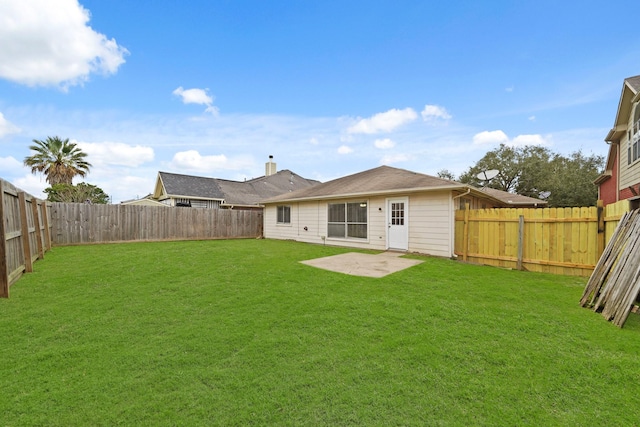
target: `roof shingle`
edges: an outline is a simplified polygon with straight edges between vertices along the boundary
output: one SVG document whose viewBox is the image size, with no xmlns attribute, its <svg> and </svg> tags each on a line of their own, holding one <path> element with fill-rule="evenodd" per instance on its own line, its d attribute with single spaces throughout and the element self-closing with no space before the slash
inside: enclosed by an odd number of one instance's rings
<svg viewBox="0 0 640 427">
<path fill-rule="evenodd" d="M 547 202 L 538 199 L 488 188 L 480 189 L 455 181 L 439 178 L 424 174 L 387 166 L 382 166 L 375 168 L 290 193 L 287 193 L 261 201 L 265 203 L 271 203 L 287 201 L 338 198 L 359 195 L 368 195 L 390 193 L 410 192 L 443 189 L 465 191 L 469 189 L 477 195 L 485 194 L 492 199 L 500 201 L 506 205 L 523 206 L 546 205 Z"/>
<path fill-rule="evenodd" d="M 306 188 L 319 183 L 318 181 L 306 179 L 288 170 L 281 170 L 275 174 L 244 181 L 237 181 L 160 172 L 158 172 L 168 196 L 184 196 L 189 198 L 222 200 L 226 205 L 257 205 L 263 199 Z"/>
</svg>

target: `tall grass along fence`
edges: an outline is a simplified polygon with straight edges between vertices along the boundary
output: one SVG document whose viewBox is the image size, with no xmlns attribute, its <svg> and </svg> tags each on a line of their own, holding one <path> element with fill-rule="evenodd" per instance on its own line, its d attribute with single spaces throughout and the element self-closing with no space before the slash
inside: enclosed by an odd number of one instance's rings
<svg viewBox="0 0 640 427">
<path fill-rule="evenodd" d="M 506 208 L 471 210 L 460 210 L 455 213 L 455 252 L 462 260 L 471 262 L 496 266 L 567 275 L 590 276 L 623 214 L 629 210 L 629 203 L 625 200 L 603 207 L 600 200 L 596 207 L 527 209 Z"/>
<path fill-rule="evenodd" d="M 0 297 L 9 298 L 9 287 L 18 280 L 22 274 L 33 270 L 33 262 L 44 257 L 44 253 L 51 248 L 50 227 L 50 218 L 47 203 L 32 196 L 18 189 L 6 181 L 0 179 Z"/>
<path fill-rule="evenodd" d="M 125 205 L 104 205 L 51 203 L 52 239 L 54 245 L 69 245 L 137 241 L 196 240 L 241 238 L 254 238 L 262 236 L 262 212 L 253 210 L 237 210 Z"/>
</svg>

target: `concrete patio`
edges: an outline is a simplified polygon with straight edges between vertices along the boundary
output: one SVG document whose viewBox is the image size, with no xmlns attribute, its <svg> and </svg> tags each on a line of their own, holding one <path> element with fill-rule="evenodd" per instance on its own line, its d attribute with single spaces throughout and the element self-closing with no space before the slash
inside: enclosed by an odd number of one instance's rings
<svg viewBox="0 0 640 427">
<path fill-rule="evenodd" d="M 331 271 L 358 276 L 380 278 L 424 262 L 419 260 L 400 258 L 405 253 L 388 251 L 378 254 L 348 253 L 304 261 L 300 263 Z"/>
</svg>

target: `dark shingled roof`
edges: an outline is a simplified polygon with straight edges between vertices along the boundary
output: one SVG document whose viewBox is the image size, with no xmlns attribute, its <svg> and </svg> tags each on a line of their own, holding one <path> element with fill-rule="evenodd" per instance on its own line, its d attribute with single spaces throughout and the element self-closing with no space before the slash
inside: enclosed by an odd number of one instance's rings
<svg viewBox="0 0 640 427">
<path fill-rule="evenodd" d="M 225 204 L 230 205 L 254 205 L 258 204 L 264 199 L 307 188 L 319 184 L 319 181 L 306 179 L 286 169 L 280 171 L 273 175 L 265 176 L 242 182 L 218 179 L 217 182 L 225 196 Z"/>
<path fill-rule="evenodd" d="M 263 199 L 305 188 L 318 184 L 318 181 L 306 179 L 288 170 L 283 170 L 269 176 L 265 176 L 242 182 L 220 179 L 177 174 L 165 172 L 158 172 L 164 186 L 167 195 L 177 197 L 183 196 L 188 198 L 221 200 L 227 205 L 257 205 Z"/>
<path fill-rule="evenodd" d="M 406 192 L 424 191 L 442 189 L 466 191 L 470 188 L 477 196 L 481 192 L 507 205 L 521 206 L 526 205 L 546 205 L 547 202 L 537 199 L 493 189 L 480 189 L 455 181 L 435 177 L 402 169 L 385 166 L 375 168 L 290 193 L 270 198 L 262 201 L 264 203 L 272 203 L 286 201 L 338 198 L 358 195 L 387 194 Z"/>
<path fill-rule="evenodd" d="M 177 196 L 183 196 L 204 199 L 213 199 L 224 200 L 224 194 L 220 188 L 215 178 L 210 178 L 195 176 L 177 174 L 165 172 L 158 172 L 161 179 L 165 190 L 168 195 Z"/>
</svg>

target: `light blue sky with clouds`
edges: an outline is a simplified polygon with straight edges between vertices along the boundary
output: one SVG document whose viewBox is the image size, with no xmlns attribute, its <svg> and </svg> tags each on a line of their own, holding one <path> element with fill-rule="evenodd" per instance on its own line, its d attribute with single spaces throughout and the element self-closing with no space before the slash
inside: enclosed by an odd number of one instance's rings
<svg viewBox="0 0 640 427">
<path fill-rule="evenodd" d="M 0 177 L 37 196 L 48 184 L 21 164 L 33 139 L 60 136 L 78 143 L 94 166 L 85 181 L 103 188 L 117 202 L 151 193 L 158 170 L 238 180 L 264 175 L 264 164 L 272 154 L 279 169 L 289 169 L 305 177 L 325 181 L 385 164 L 432 175 L 445 168 L 458 175 L 499 144 L 542 144 L 563 155 L 577 150 L 606 156 L 607 146 L 603 140 L 614 121 L 623 79 L 640 73 L 640 35 L 632 17 L 638 3 L 631 1 L 383 1 L 268 1 L 70 0 L 0 0 Z"/>
</svg>

